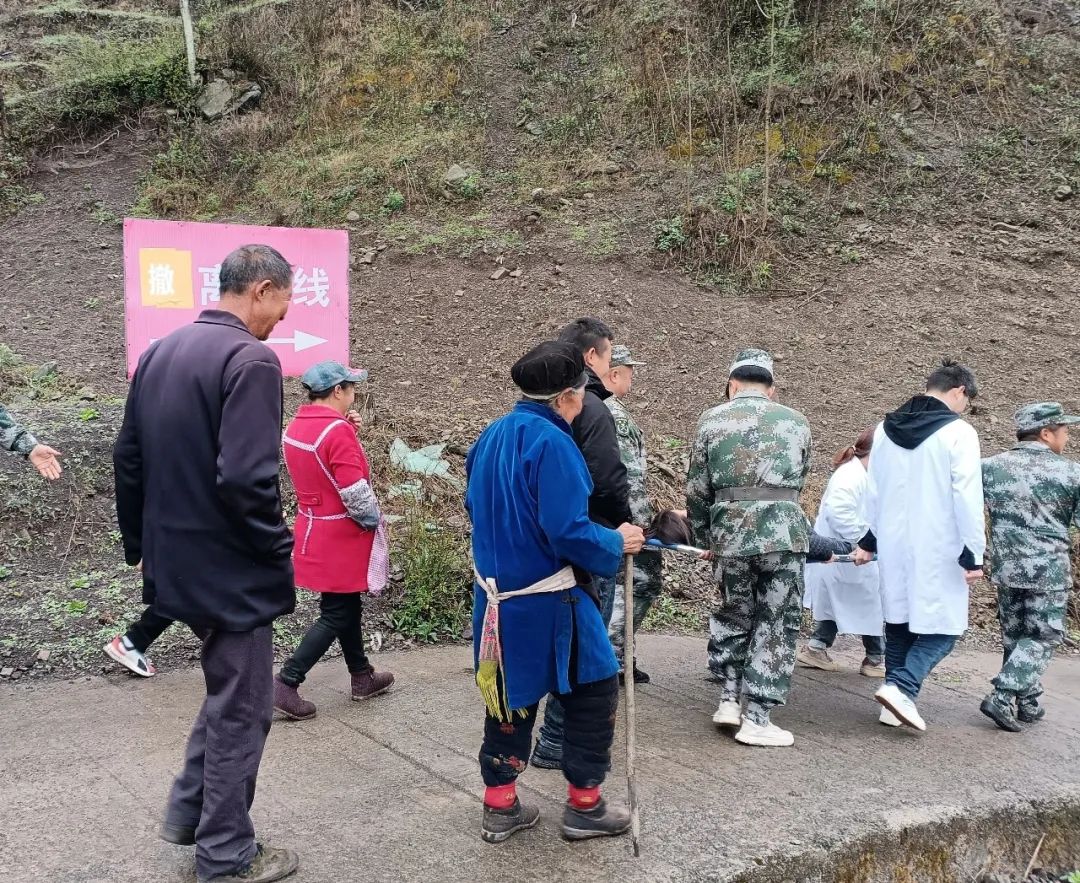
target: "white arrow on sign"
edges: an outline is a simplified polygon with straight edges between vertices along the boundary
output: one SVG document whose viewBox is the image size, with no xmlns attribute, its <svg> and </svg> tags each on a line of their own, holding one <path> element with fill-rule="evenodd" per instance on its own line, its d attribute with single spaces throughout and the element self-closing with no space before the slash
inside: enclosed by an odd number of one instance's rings
<svg viewBox="0 0 1080 883">
<path fill-rule="evenodd" d="M 313 347 L 326 343 L 328 341 L 322 338 L 299 330 L 294 330 L 292 338 L 270 338 L 265 342 L 269 344 L 286 345 L 292 345 L 295 352 L 300 352 Z"/>
</svg>

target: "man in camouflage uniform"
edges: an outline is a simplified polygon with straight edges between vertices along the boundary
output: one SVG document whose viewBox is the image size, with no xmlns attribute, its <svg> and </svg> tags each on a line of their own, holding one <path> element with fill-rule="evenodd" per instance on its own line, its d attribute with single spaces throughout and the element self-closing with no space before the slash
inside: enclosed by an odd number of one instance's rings
<svg viewBox="0 0 1080 883">
<path fill-rule="evenodd" d="M 729 371 L 728 401 L 706 412 L 700 419 L 692 451 L 687 484 L 687 510 L 697 544 L 711 548 L 716 560 L 715 578 L 722 598 L 710 621 L 709 667 L 722 683 L 721 703 L 713 719 L 718 726 L 740 727 L 735 739 L 743 744 L 780 747 L 793 745 L 794 735 L 770 722 L 770 711 L 787 700 L 800 626 L 805 562 L 809 546 L 809 522 L 798 501 L 810 467 L 811 431 L 805 416 L 776 402 L 772 358 L 762 349 L 741 350 Z M 748 701 L 743 714 L 739 699 L 744 692 Z"/>
<path fill-rule="evenodd" d="M 604 401 L 614 418 L 621 459 L 626 468 L 630 489 L 629 502 L 634 524 L 644 528 L 648 527 L 656 513 L 649 499 L 646 486 L 647 461 L 644 436 L 621 400 L 631 391 L 635 367 L 645 364 L 634 360 L 628 347 L 613 346 L 609 373 L 604 379 L 605 386 L 613 395 Z M 634 560 L 633 623 L 636 632 L 662 589 L 662 556 L 658 552 L 644 552 Z M 609 635 L 618 659 L 623 662 L 625 608 L 622 588 L 625 577 L 624 567 L 620 567 L 617 577 Z M 647 673 L 639 669 L 635 658 L 632 669 L 635 683 L 648 683 L 650 679 Z"/>
<path fill-rule="evenodd" d="M 1080 526 L 1080 464 L 1061 456 L 1068 441 L 1070 425 L 1080 424 L 1080 417 L 1066 415 L 1059 403 L 1047 402 L 1022 406 L 1015 415 L 1019 444 L 1007 452 L 982 460 L 984 495 L 990 518 L 991 578 L 999 595 L 999 619 L 1003 635 L 1004 657 L 1002 670 L 993 680 L 994 689 L 979 708 L 1001 728 L 1015 733 L 1021 730 L 1016 718 L 1028 724 L 1040 720 L 1045 713 L 1038 700 L 1042 693 L 1041 677 L 1050 662 L 1054 647 L 1063 641 L 1068 597 L 1072 582 L 1070 559 L 1070 525 Z"/>
<path fill-rule="evenodd" d="M 52 481 L 60 477 L 62 470 L 58 458 L 60 453 L 41 443 L 27 430 L 15 421 L 4 407 L 0 404 L 0 449 L 24 455 L 42 476 Z"/>
</svg>

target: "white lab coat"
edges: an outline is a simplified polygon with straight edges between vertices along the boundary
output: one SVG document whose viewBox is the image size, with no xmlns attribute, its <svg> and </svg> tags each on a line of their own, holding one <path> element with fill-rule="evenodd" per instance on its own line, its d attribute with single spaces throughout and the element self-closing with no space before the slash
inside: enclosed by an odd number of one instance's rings
<svg viewBox="0 0 1080 883">
<path fill-rule="evenodd" d="M 881 636 L 883 632 L 883 612 L 879 569 L 877 561 L 860 567 L 850 563 L 808 564 L 805 573 L 806 605 L 812 609 L 815 621 L 835 620 L 839 632 L 846 634 Z M 856 543 L 867 533 L 866 494 L 869 484 L 867 470 L 857 457 L 836 469 L 829 481 L 821 501 L 814 527 L 815 532 L 825 537 Z"/>
<path fill-rule="evenodd" d="M 876 431 L 870 459 L 866 515 L 877 539 L 886 623 L 905 624 L 916 634 L 961 635 L 968 626 L 969 591 L 959 559 L 965 546 L 973 553 L 975 563 L 981 566 L 985 549 L 985 536 L 980 445 L 975 428 L 960 418 L 942 427 L 911 451 L 890 441 L 881 423 Z"/>
</svg>

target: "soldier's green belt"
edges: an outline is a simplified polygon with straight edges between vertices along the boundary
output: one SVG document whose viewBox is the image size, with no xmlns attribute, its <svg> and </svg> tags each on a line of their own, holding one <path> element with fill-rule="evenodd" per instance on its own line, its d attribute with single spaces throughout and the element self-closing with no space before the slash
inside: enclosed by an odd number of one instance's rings
<svg viewBox="0 0 1080 883">
<path fill-rule="evenodd" d="M 743 488 L 721 488 L 716 490 L 714 499 L 718 502 L 786 502 L 799 503 L 799 491 L 791 488 L 751 487 Z"/>
</svg>

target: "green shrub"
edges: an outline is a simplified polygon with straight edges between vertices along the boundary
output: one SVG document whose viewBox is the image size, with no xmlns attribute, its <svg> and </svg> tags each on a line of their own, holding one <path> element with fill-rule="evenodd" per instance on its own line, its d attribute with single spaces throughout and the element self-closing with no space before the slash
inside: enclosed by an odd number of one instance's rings
<svg viewBox="0 0 1080 883">
<path fill-rule="evenodd" d="M 657 250 L 667 252 L 675 251 L 686 245 L 688 239 L 684 231 L 682 215 L 660 221 L 656 224 L 654 243 Z"/>
<path fill-rule="evenodd" d="M 404 589 L 389 617 L 390 626 L 405 638 L 426 642 L 460 638 L 466 623 L 471 600 L 469 588 L 471 583 L 467 542 L 464 535 L 432 523 L 431 513 L 420 507 L 413 507 L 406 516 L 395 553 L 403 573 Z"/>
</svg>

